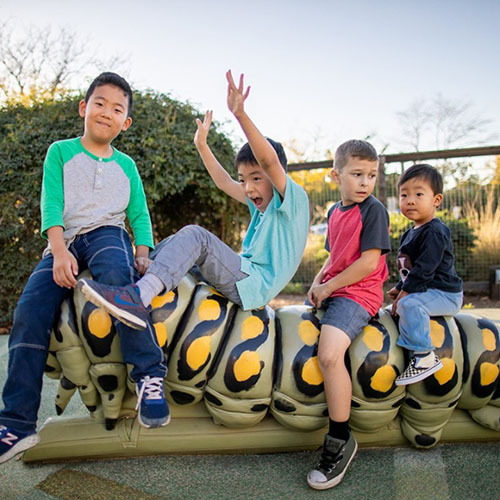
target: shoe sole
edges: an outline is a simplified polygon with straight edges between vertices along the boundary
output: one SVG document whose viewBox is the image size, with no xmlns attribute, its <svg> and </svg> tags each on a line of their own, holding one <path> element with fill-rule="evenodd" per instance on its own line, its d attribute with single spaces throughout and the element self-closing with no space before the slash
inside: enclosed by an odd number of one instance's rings
<svg viewBox="0 0 500 500">
<path fill-rule="evenodd" d="M 144 423 L 141 417 L 140 413 L 138 413 L 138 421 L 140 425 L 141 426 L 148 429 L 154 428 L 158 428 L 167 426 L 170 422 L 171 418 L 171 416 L 169 415 L 165 422 L 159 425 L 148 425 Z"/>
<path fill-rule="evenodd" d="M 358 446 L 356 441 L 354 450 L 351 456 L 342 473 L 334 478 L 328 481 L 321 483 L 314 483 L 310 482 L 309 477 L 307 478 L 307 482 L 310 487 L 317 490 L 323 490 L 331 488 L 337 485 L 341 482 L 357 452 Z"/>
<path fill-rule="evenodd" d="M 0 463 L 3 463 L 13 458 L 17 455 L 33 447 L 39 443 L 40 439 L 38 434 L 34 434 L 22 439 L 7 452 L 0 456 Z"/>
<path fill-rule="evenodd" d="M 405 385 L 409 385 L 423 380 L 433 374 L 439 370 L 443 367 L 443 364 L 440 360 L 439 363 L 430 368 L 414 377 L 408 378 L 401 380 L 396 379 L 395 384 L 399 386 Z"/>
<path fill-rule="evenodd" d="M 132 314 L 117 307 L 107 301 L 84 281 L 79 281 L 78 285 L 85 298 L 96 306 L 101 308 L 126 325 L 134 329 L 141 330 L 146 330 L 147 324 Z"/>
</svg>

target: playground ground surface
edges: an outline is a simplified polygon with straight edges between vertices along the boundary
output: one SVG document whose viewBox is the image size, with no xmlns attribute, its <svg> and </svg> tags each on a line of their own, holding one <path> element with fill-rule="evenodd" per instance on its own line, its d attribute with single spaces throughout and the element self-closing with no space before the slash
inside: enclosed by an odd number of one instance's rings
<svg viewBox="0 0 500 500">
<path fill-rule="evenodd" d="M 226 499 L 265 500 L 349 499 L 454 500 L 487 499 L 499 498 L 500 484 L 500 441 L 481 443 L 442 443 L 430 450 L 419 450 L 409 447 L 361 448 L 343 482 L 334 489 L 321 492 L 312 490 L 306 485 L 305 474 L 317 462 L 318 452 L 303 452 L 255 455 L 174 455 L 112 460 L 98 460 L 73 462 L 24 464 L 19 458 L 0 465 L 0 500 L 22 499 L 31 500 L 61 499 L 66 500 L 133 500 L 216 500 Z M 58 381 L 45 379 L 40 414 L 40 423 L 54 414 L 53 403 Z M 0 337 L 0 388 L 4 385 L 8 358 L 7 346 L 8 336 L 4 335 Z M 500 307 L 470 310 L 475 314 L 490 318 L 500 326 Z M 75 396 L 64 414 L 83 416 L 84 407 Z"/>
</svg>

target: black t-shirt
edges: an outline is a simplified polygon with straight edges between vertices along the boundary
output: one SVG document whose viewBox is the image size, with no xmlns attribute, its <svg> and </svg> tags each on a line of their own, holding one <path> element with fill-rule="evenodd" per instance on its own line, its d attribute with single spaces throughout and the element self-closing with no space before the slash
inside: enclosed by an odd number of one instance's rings
<svg viewBox="0 0 500 500">
<path fill-rule="evenodd" d="M 436 218 L 417 228 L 412 228 L 405 232 L 402 236 L 398 253 L 398 267 L 400 279 L 396 287 L 409 293 L 424 292 L 429 288 L 455 293 L 462 291 L 462 279 L 458 276 L 454 267 L 454 255 L 450 229 L 440 220 Z"/>
</svg>

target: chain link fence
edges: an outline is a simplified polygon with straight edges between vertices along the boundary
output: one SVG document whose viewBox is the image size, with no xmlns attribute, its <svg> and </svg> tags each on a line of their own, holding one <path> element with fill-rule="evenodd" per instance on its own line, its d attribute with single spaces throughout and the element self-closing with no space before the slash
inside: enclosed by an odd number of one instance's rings
<svg viewBox="0 0 500 500">
<path fill-rule="evenodd" d="M 397 281 L 396 255 L 401 234 L 412 225 L 399 211 L 399 198 L 397 190 L 397 182 L 402 171 L 415 163 L 427 162 L 435 166 L 442 172 L 445 182 L 444 200 L 437 215 L 450 227 L 452 233 L 457 271 L 464 280 L 466 290 L 486 290 L 491 266 L 500 265 L 500 155 L 500 147 L 489 147 L 394 155 L 381 156 L 380 174 L 374 194 L 386 205 L 390 214 L 392 251 L 387 257 L 389 272 L 388 287 Z M 340 200 L 340 193 L 337 187 L 330 179 L 331 161 L 290 165 L 291 176 L 307 190 L 310 201 L 311 223 L 307 246 L 300 266 L 291 283 L 285 291 L 298 293 L 308 287 L 328 255 L 324 247 L 326 232 L 326 214 L 331 205 Z"/>
</svg>

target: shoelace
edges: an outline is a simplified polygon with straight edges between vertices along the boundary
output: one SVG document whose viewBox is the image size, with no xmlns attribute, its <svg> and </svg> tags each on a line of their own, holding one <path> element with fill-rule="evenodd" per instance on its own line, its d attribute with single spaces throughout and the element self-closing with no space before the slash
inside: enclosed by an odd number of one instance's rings
<svg viewBox="0 0 500 500">
<path fill-rule="evenodd" d="M 319 469 L 329 472 L 335 467 L 338 462 L 340 462 L 343 457 L 342 453 L 343 447 L 337 454 L 333 454 L 323 449 L 323 451 L 320 458 L 320 462 L 318 466 Z"/>
<path fill-rule="evenodd" d="M 147 400 L 158 400 L 162 399 L 163 393 L 163 379 L 160 377 L 151 377 L 147 376 L 142 379 L 142 384 L 138 396 L 137 400 L 136 411 L 138 409 L 144 395 Z"/>
</svg>

